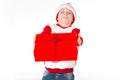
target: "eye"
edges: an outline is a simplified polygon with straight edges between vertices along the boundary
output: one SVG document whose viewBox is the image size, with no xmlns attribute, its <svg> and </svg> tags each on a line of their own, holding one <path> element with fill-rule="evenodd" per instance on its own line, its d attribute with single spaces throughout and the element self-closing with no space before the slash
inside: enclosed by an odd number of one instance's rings
<svg viewBox="0 0 120 80">
<path fill-rule="evenodd" d="M 67 12 L 67 14 L 73 14 L 71 12 Z"/>
<path fill-rule="evenodd" d="M 66 12 L 62 11 L 60 13 L 62 14 Z"/>
</svg>

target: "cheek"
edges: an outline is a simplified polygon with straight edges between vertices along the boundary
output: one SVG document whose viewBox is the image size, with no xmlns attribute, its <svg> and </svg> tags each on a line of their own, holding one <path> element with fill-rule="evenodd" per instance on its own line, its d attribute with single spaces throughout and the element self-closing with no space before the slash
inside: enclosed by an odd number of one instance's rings
<svg viewBox="0 0 120 80">
<path fill-rule="evenodd" d="M 70 16 L 69 19 L 71 22 L 75 19 L 74 18 L 73 16 Z"/>
<path fill-rule="evenodd" d="M 61 15 L 58 13 L 56 16 L 56 21 L 60 20 Z"/>
<path fill-rule="evenodd" d="M 59 14 L 57 20 L 61 20 L 62 18 L 61 14 L 60 16 Z"/>
<path fill-rule="evenodd" d="M 72 15 L 70 17 L 73 21 L 74 16 Z"/>
</svg>

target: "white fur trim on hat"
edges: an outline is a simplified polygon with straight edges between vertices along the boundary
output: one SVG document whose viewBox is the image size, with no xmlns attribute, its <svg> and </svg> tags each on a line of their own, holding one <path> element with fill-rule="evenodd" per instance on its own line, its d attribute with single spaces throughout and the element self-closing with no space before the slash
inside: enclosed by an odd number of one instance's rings
<svg viewBox="0 0 120 80">
<path fill-rule="evenodd" d="M 77 15 L 75 10 L 73 6 L 69 3 L 65 4 L 63 4 L 59 6 L 56 13 L 58 13 L 62 8 L 66 8 L 70 9 L 73 13 L 74 17 L 76 18 Z"/>
</svg>

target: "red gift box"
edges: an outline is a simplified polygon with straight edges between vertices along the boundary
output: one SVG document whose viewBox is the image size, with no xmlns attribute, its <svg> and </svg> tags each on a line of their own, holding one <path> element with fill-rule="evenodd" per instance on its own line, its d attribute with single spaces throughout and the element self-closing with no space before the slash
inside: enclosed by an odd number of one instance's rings
<svg viewBox="0 0 120 80">
<path fill-rule="evenodd" d="M 58 33 L 54 34 L 37 34 L 35 38 L 34 54 L 35 61 L 59 61 L 63 60 L 61 61 L 65 60 L 63 61 L 68 60 L 77 60 L 78 51 L 77 48 L 77 35 L 74 33 Z"/>
</svg>

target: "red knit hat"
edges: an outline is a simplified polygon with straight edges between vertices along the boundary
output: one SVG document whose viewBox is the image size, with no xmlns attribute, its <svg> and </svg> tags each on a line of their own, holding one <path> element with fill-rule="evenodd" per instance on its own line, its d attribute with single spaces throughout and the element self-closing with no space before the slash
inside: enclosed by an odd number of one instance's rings
<svg viewBox="0 0 120 80">
<path fill-rule="evenodd" d="M 65 3 L 67 4 L 61 4 L 58 8 L 56 12 L 56 21 L 59 21 L 57 20 L 59 11 L 63 8 L 67 8 L 72 11 L 72 12 L 74 16 L 72 24 L 73 23 L 74 23 L 76 16 L 77 16 L 76 11 L 73 6 L 69 3 Z"/>
</svg>

